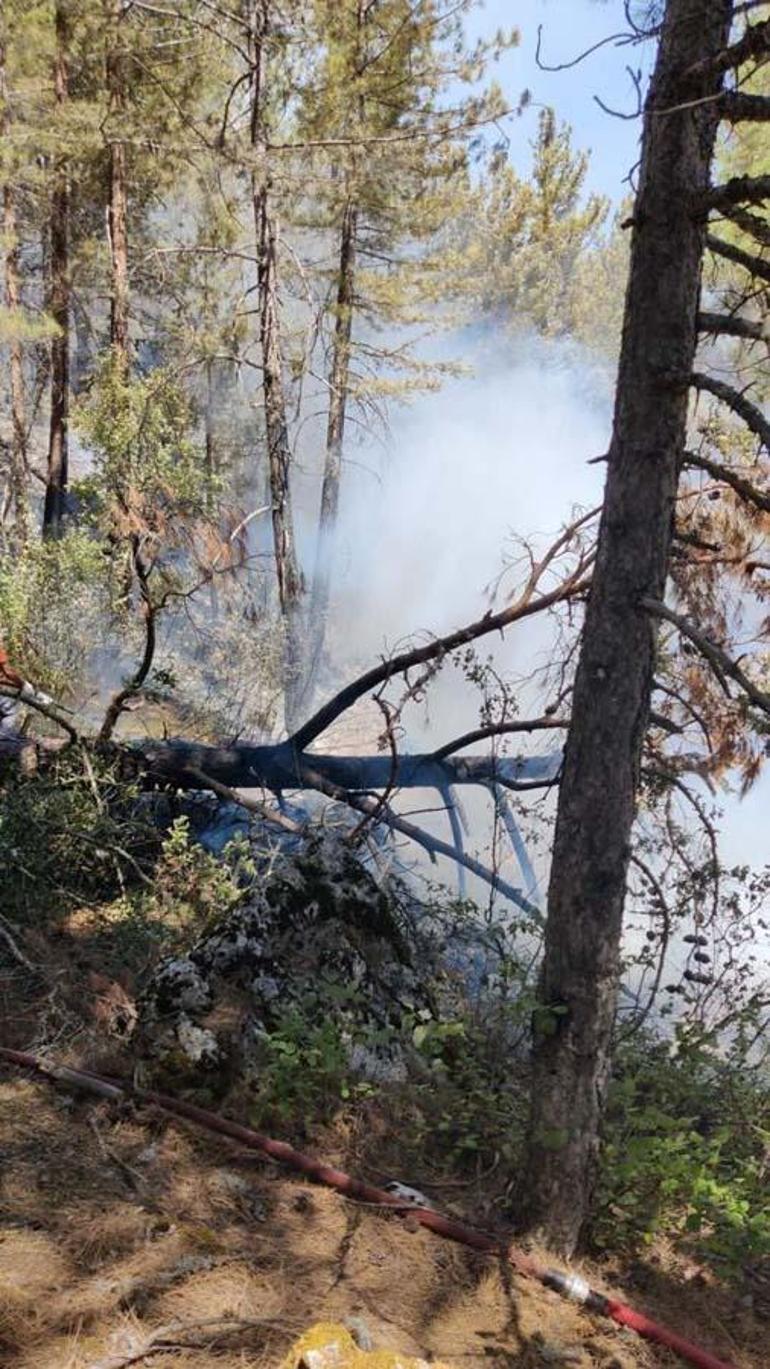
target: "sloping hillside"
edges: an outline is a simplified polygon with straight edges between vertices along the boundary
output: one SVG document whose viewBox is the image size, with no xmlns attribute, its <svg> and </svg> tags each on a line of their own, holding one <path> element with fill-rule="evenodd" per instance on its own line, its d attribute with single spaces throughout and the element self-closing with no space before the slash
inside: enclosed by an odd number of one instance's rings
<svg viewBox="0 0 770 1369">
<path fill-rule="evenodd" d="M 376 1347 L 396 1349 L 465 1366 L 530 1369 L 561 1365 L 584 1369 L 651 1369 L 676 1363 L 667 1353 L 574 1308 L 549 1291 L 408 1224 L 296 1179 L 268 1162 L 146 1109 L 78 1099 L 39 1082 L 5 1074 L 0 1085 L 0 1344 L 7 1369 L 116 1369 L 149 1361 L 160 1369 L 278 1365 L 295 1337 L 315 1320 L 363 1319 Z M 766 1364 L 767 1327 L 702 1273 L 677 1267 L 659 1251 L 628 1269 L 587 1269 L 591 1282 L 614 1291 L 747 1369 Z M 369 1139 L 342 1116 L 325 1135 L 312 1138 L 312 1147 L 377 1181 L 385 1178 L 362 1159 Z M 431 1192 L 436 1201 L 462 1213 L 470 1194 L 451 1187 Z"/>
</svg>

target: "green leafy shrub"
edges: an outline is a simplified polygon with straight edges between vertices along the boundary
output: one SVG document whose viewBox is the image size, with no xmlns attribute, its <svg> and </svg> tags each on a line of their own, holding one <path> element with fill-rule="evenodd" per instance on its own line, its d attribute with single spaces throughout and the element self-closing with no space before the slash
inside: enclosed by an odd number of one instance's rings
<svg viewBox="0 0 770 1369">
<path fill-rule="evenodd" d="M 347 1105 L 378 1092 L 376 1086 L 358 1077 L 351 1065 L 351 1049 L 354 1045 L 369 1049 L 378 1044 L 382 1033 L 362 1028 L 354 1033 L 341 1027 L 339 1019 L 324 1010 L 334 998 L 337 1007 L 342 999 L 350 1008 L 353 991 L 340 984 L 321 983 L 316 994 L 297 1004 L 287 1006 L 278 1023 L 264 1039 L 259 1074 L 252 1094 L 251 1119 L 256 1126 L 274 1122 L 305 1125 L 326 1121 L 342 1104 Z"/>
<path fill-rule="evenodd" d="M 647 1034 L 620 1047 L 609 1099 L 595 1237 L 599 1245 L 610 1248 L 648 1243 L 662 1232 L 734 1266 L 749 1258 L 770 1255 L 770 1081 L 744 1054 L 739 1031 L 733 1031 L 732 1040 L 690 1025 L 677 1028 L 673 1042 Z M 755 1006 L 749 999 L 742 1016 L 751 1016 Z"/>
</svg>

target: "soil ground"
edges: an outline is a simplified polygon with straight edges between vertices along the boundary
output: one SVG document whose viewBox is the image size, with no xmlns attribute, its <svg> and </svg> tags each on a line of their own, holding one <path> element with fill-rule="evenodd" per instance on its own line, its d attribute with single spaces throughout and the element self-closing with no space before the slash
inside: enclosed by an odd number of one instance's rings
<svg viewBox="0 0 770 1369">
<path fill-rule="evenodd" d="M 277 1369 L 295 1338 L 315 1322 L 362 1318 L 376 1347 L 439 1360 L 458 1369 L 671 1369 L 681 1361 L 632 1333 L 582 1310 L 490 1258 L 456 1247 L 392 1214 L 354 1203 L 280 1169 L 267 1159 L 148 1107 L 92 1099 L 0 1065 L 0 1364 L 6 1369 L 117 1369 L 147 1362 L 155 1369 Z M 575 1266 L 594 1287 L 628 1302 L 742 1369 L 766 1369 L 770 1362 L 770 1324 L 737 1292 L 661 1245 L 634 1259 Z M 17 964 L 0 971 L 0 1045 L 46 1053 L 64 1063 L 123 1073 L 128 1067 L 89 1010 L 88 959 L 79 959 L 76 940 L 37 942 L 24 943 L 46 963 L 44 992 Z M 488 1225 L 495 1212 L 484 1176 L 473 1182 L 439 1174 L 404 1150 L 397 1113 L 389 1115 L 386 1101 L 370 1100 L 365 1110 L 342 1110 L 325 1129 L 282 1137 L 374 1184 L 395 1178 L 425 1190 L 438 1207 L 478 1225 Z M 248 1122 L 248 1098 L 232 1098 L 223 1111 Z"/>
<path fill-rule="evenodd" d="M 450 1245 L 425 1231 L 410 1232 L 402 1219 L 350 1203 L 222 1140 L 198 1132 L 149 1109 L 77 1098 L 37 1081 L 5 1075 L 0 1083 L 0 1362 L 9 1369 L 111 1369 L 146 1361 L 161 1369 L 279 1365 L 292 1339 L 315 1321 L 362 1317 L 376 1345 L 473 1368 L 528 1369 L 564 1364 L 581 1369 L 650 1369 L 678 1362 L 671 1356 L 488 1260 Z M 768 1328 L 726 1290 L 671 1267 L 660 1253 L 626 1271 L 581 1266 L 592 1283 L 627 1299 L 745 1369 L 768 1365 Z M 323 1138 L 331 1159 L 354 1165 L 356 1143 L 340 1124 Z M 447 1192 L 447 1203 L 459 1211 L 456 1191 Z"/>
</svg>

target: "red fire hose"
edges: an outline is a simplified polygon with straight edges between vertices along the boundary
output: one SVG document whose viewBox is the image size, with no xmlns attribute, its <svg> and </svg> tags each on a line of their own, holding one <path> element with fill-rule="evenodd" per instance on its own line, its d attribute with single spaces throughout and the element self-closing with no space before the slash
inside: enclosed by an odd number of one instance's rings
<svg viewBox="0 0 770 1369">
<path fill-rule="evenodd" d="M 180 1100 L 149 1090 L 139 1090 L 117 1079 L 50 1063 L 33 1055 L 0 1047 L 0 1060 L 41 1074 L 55 1081 L 111 1098 L 131 1097 L 192 1121 L 210 1131 L 227 1136 L 354 1199 L 405 1211 L 405 1204 L 397 1195 L 354 1178 L 337 1169 L 315 1160 L 287 1144 Z M 607 1317 L 672 1350 L 698 1369 L 735 1369 L 731 1365 L 629 1307 L 594 1290 L 580 1277 L 541 1266 L 520 1250 L 501 1242 L 491 1234 L 473 1228 L 433 1210 L 408 1205 L 409 1212 L 420 1224 L 438 1235 L 481 1252 L 505 1257 L 517 1271 L 585 1306 L 587 1310 Z"/>
</svg>

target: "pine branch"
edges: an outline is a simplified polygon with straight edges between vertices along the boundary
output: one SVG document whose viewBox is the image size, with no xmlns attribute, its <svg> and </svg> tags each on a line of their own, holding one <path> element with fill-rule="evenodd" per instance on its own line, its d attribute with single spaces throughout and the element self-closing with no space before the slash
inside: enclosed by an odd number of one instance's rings
<svg viewBox="0 0 770 1369">
<path fill-rule="evenodd" d="M 706 312 L 701 312 L 698 316 L 698 328 L 701 332 L 715 335 L 725 335 L 754 340 L 770 342 L 770 322 L 752 320 L 736 315 L 728 315 Z"/>
<path fill-rule="evenodd" d="M 765 220 L 740 207 L 734 207 L 726 212 L 726 216 L 743 231 L 754 238 L 761 246 L 770 247 L 770 224 Z"/>
<path fill-rule="evenodd" d="M 770 694 L 762 690 L 745 674 L 740 665 L 690 621 L 661 602 L 646 597 L 641 600 L 642 608 L 669 622 L 674 626 L 697 647 L 709 664 L 724 688 L 726 678 L 734 680 L 749 698 L 754 705 L 770 716 Z"/>
<path fill-rule="evenodd" d="M 748 28 L 739 40 L 725 48 L 714 58 L 709 58 L 694 64 L 685 73 L 687 78 L 723 73 L 736 68 L 751 60 L 760 61 L 770 53 L 770 20 L 765 20 Z"/>
<path fill-rule="evenodd" d="M 709 474 L 714 479 L 729 486 L 744 500 L 762 511 L 770 513 L 770 493 L 764 493 L 742 476 L 725 466 L 697 453 L 687 451 L 684 455 L 684 466 L 700 469 Z"/>
<path fill-rule="evenodd" d="M 738 391 L 725 383 L 703 373 L 695 372 L 690 376 L 690 382 L 697 390 L 709 392 L 726 404 L 745 422 L 747 426 L 760 440 L 766 449 L 770 450 L 770 424 L 759 408 L 748 400 Z"/>
<path fill-rule="evenodd" d="M 710 187 L 703 197 L 702 201 L 704 208 L 719 211 L 729 211 L 734 205 L 749 204 L 761 204 L 770 198 L 770 173 L 759 176 L 745 176 L 735 177 L 723 184 Z"/>
<path fill-rule="evenodd" d="M 706 245 L 713 252 L 747 270 L 751 275 L 763 280 L 770 282 L 770 262 L 754 256 L 712 234 L 708 234 L 706 238 Z"/>
<path fill-rule="evenodd" d="M 750 94 L 739 91 L 725 91 L 721 96 L 719 102 L 719 110 L 722 117 L 733 123 L 744 121 L 770 121 L 770 97 Z"/>
</svg>

